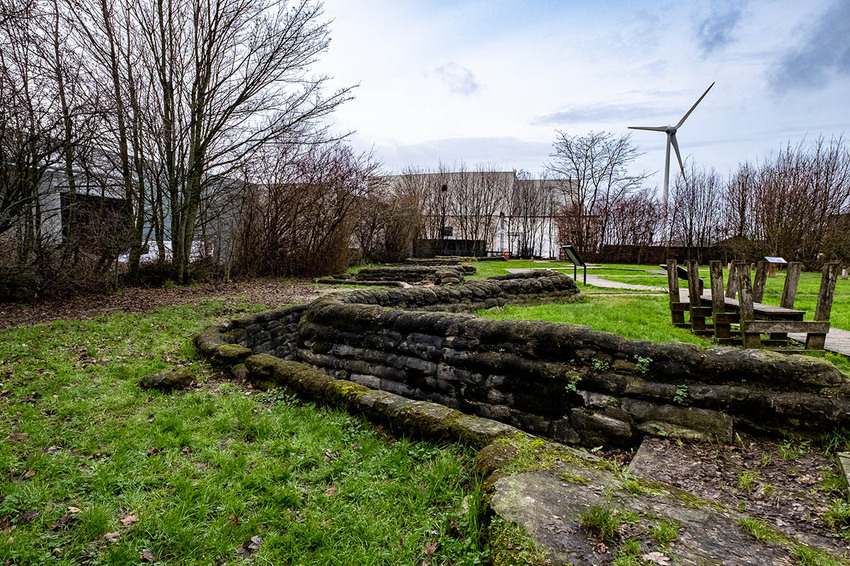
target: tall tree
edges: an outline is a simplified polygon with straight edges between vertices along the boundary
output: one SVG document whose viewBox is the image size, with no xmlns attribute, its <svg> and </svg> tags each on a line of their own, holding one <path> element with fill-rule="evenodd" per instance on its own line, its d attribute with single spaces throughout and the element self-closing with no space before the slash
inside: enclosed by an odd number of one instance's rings
<svg viewBox="0 0 850 566">
<path fill-rule="evenodd" d="M 571 226 L 570 232 L 577 238 L 572 242 L 581 253 L 594 254 L 603 243 L 602 239 L 618 202 L 631 191 L 638 188 L 646 177 L 646 174 L 629 174 L 629 167 L 641 155 L 632 144 L 630 135 L 617 136 L 607 132 L 590 132 L 583 136 L 569 134 L 559 130 L 553 146 L 552 161 L 548 167 L 560 184 L 566 206 L 563 212 L 564 223 Z"/>
</svg>

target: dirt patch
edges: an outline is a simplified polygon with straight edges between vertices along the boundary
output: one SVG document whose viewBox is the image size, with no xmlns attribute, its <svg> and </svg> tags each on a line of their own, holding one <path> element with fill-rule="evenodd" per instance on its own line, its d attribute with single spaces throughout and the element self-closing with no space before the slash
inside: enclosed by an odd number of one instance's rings
<svg viewBox="0 0 850 566">
<path fill-rule="evenodd" d="M 326 291 L 306 282 L 284 283 L 277 279 L 259 279 L 250 281 L 226 283 L 222 282 L 199 284 L 168 289 L 162 288 L 126 288 L 119 294 L 106 294 L 82 296 L 66 299 L 48 299 L 25 305 L 0 303 L 0 329 L 24 325 L 32 325 L 60 319 L 86 319 L 121 312 L 129 313 L 150 311 L 163 306 L 191 303 L 206 299 L 216 299 L 234 303 L 244 301 L 250 304 L 261 304 L 271 308 L 290 303 L 307 301 Z"/>
<path fill-rule="evenodd" d="M 801 440 L 778 441 L 739 434 L 740 441 L 733 445 L 676 441 L 668 439 L 647 438 L 636 456 L 632 471 L 638 476 L 675 486 L 701 498 L 763 520 L 776 529 L 818 546 L 831 549 L 839 554 L 850 555 L 850 541 L 839 537 L 824 523 L 823 516 L 834 499 L 847 497 L 836 461 L 824 453 L 820 446 Z"/>
</svg>

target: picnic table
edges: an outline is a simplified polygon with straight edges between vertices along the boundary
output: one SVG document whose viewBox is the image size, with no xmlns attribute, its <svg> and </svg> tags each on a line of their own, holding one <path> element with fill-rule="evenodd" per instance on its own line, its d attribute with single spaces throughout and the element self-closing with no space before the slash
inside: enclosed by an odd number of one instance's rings
<svg viewBox="0 0 850 566">
<path fill-rule="evenodd" d="M 780 306 L 763 304 L 764 285 L 768 272 L 767 261 L 757 263 L 755 283 L 750 285 L 750 265 L 742 262 L 732 262 L 725 294 L 721 262 L 710 261 L 710 274 L 711 290 L 704 293 L 696 261 L 687 261 L 688 290 L 679 291 L 679 268 L 674 260 L 668 260 L 667 265 L 672 321 L 675 326 L 686 328 L 699 335 L 713 335 L 719 342 L 740 344 L 748 348 L 789 345 L 788 333 L 804 333 L 806 349 L 822 349 L 830 326 L 829 319 L 837 275 L 838 263 L 827 263 L 823 269 L 819 294 L 813 321 L 804 320 L 806 312 L 793 307 L 802 266 L 799 262 L 789 263 Z M 762 334 L 769 334 L 769 339 L 761 339 Z M 689 320 L 685 321 L 685 312 L 689 312 Z"/>
</svg>

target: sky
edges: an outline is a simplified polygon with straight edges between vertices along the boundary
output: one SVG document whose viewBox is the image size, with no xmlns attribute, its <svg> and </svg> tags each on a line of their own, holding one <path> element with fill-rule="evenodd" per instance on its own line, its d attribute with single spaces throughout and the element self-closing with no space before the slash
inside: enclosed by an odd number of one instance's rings
<svg viewBox="0 0 850 566">
<path fill-rule="evenodd" d="M 740 162 L 760 162 L 787 143 L 794 145 L 850 131 L 850 0 L 699 1 L 527 0 L 324 0 L 325 17 L 331 20 L 331 45 L 314 69 L 331 77 L 330 87 L 355 85 L 354 98 L 335 112 L 334 129 L 351 133 L 350 141 L 358 151 L 372 151 L 388 172 L 398 172 L 409 166 L 434 169 L 439 162 L 541 173 L 551 161 L 552 145 L 559 130 L 573 136 L 603 130 L 619 136 L 632 133 L 631 141 L 642 154 L 631 171 L 651 173 L 647 186 L 660 186 L 663 174 L 665 137 L 661 132 L 628 131 L 627 126 L 674 125 L 713 81 L 715 85 L 676 135 L 687 166 L 712 168 L 724 175 L 735 170 Z"/>
</svg>

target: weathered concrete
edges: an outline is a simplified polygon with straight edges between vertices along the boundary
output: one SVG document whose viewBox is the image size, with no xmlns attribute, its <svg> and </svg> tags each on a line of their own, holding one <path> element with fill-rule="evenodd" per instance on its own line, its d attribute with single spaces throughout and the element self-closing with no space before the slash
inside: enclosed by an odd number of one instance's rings
<svg viewBox="0 0 850 566">
<path fill-rule="evenodd" d="M 792 549 L 795 544 L 760 543 L 739 526 L 739 515 L 704 505 L 665 486 L 655 485 L 641 493 L 627 490 L 624 481 L 609 471 L 564 464 L 555 470 L 526 472 L 501 478 L 494 483 L 491 509 L 505 520 L 521 525 L 536 543 L 542 547 L 553 565 L 580 564 L 610 564 L 626 539 L 640 540 L 641 556 L 656 552 L 659 563 L 698 565 L 705 564 L 736 566 L 773 566 L 779 564 L 794 564 Z M 603 541 L 590 527 L 582 525 L 582 519 L 593 506 L 608 511 L 622 522 L 612 540 Z M 663 520 L 674 521 L 679 525 L 676 539 L 665 547 L 653 540 L 650 531 Z"/>
</svg>

